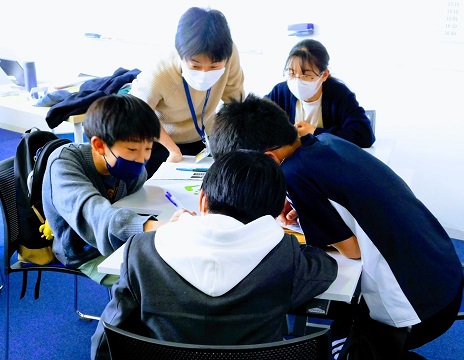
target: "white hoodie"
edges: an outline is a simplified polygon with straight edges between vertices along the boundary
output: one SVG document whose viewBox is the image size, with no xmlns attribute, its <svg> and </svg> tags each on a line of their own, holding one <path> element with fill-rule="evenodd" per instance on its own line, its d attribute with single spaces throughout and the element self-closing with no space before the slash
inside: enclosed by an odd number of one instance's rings
<svg viewBox="0 0 464 360">
<path fill-rule="evenodd" d="M 188 213 L 183 213 L 177 222 L 168 223 L 157 230 L 154 238 L 155 246 L 161 258 L 181 276 L 193 286 L 208 295 L 215 297 L 223 295 L 234 287 L 250 273 L 273 248 L 282 240 L 284 233 L 281 227 L 272 216 L 267 215 L 247 224 L 241 222 L 231 217 L 218 214 L 209 214 L 202 216 L 193 216 Z"/>
</svg>

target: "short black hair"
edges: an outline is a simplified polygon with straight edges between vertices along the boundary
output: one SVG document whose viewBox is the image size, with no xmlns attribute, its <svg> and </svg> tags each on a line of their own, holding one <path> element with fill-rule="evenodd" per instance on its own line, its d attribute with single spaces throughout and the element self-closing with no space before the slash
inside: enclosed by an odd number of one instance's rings
<svg viewBox="0 0 464 360">
<path fill-rule="evenodd" d="M 87 111 L 83 125 L 85 134 L 89 141 L 94 135 L 100 138 L 110 147 L 117 141 L 132 141 L 139 142 L 147 140 L 154 141 L 159 138 L 161 126 L 158 117 L 152 108 L 144 101 L 130 94 L 111 94 L 97 99 L 92 103 Z"/>
<path fill-rule="evenodd" d="M 209 57 L 213 63 L 227 60 L 231 57 L 233 49 L 233 42 L 229 27 L 226 18 L 220 11 L 211 9 L 205 9 L 197 7 L 192 7 L 185 12 L 181 17 L 179 21 L 175 38 L 175 47 L 181 59 L 185 59 L 189 60 L 193 56 L 202 54 Z"/>
<path fill-rule="evenodd" d="M 217 158 L 206 173 L 202 183 L 202 188 L 207 198 L 209 212 L 231 216 L 244 223 L 248 223 L 266 215 L 277 217 L 283 209 L 286 193 L 286 184 L 284 175 L 279 165 L 272 159 L 263 153 L 252 151 L 235 151 L 223 155 Z"/>
<path fill-rule="evenodd" d="M 262 152 L 294 143 L 298 136 L 297 130 L 291 123 L 285 111 L 281 109 L 278 105 L 268 98 L 261 98 L 251 93 L 241 102 L 234 100 L 229 103 L 224 104 L 217 113 L 209 140 L 212 154 L 214 158 L 228 152 L 240 149 L 246 149 Z"/>
</svg>

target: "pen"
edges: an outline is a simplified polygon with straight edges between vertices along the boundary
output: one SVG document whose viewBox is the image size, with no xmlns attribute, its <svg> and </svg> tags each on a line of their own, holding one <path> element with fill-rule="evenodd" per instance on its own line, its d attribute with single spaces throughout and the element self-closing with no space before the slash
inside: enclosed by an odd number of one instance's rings
<svg viewBox="0 0 464 360">
<path fill-rule="evenodd" d="M 178 209 L 179 209 L 183 208 L 178 200 L 168 191 L 166 191 L 165 194 L 166 198 Z"/>
<path fill-rule="evenodd" d="M 208 168 L 176 168 L 176 170 L 183 171 L 202 172 L 207 172 L 208 170 Z"/>
</svg>

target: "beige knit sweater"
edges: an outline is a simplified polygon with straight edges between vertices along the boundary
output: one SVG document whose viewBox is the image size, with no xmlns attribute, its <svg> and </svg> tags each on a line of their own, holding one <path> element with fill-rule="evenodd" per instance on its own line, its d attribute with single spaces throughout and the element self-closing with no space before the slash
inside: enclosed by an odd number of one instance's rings
<svg viewBox="0 0 464 360">
<path fill-rule="evenodd" d="M 157 63 L 152 70 L 143 70 L 133 82 L 130 93 L 146 101 L 156 112 L 165 130 L 177 144 L 189 143 L 201 140 L 193 122 L 183 84 L 181 75 L 180 58 L 175 50 L 170 55 Z M 210 134 L 217 108 L 221 100 L 226 103 L 232 99 L 244 99 L 244 75 L 240 63 L 238 51 L 234 44 L 232 56 L 226 64 L 225 71 L 217 83 L 213 85 L 207 104 L 204 119 L 206 134 Z M 189 88 L 198 121 L 201 129 L 201 116 L 207 91 L 198 91 L 190 87 Z"/>
</svg>

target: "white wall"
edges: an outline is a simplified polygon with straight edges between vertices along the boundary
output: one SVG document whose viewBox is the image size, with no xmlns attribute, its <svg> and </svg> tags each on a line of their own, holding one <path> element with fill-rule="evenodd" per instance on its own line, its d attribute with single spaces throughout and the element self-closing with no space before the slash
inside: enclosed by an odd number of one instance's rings
<svg viewBox="0 0 464 360">
<path fill-rule="evenodd" d="M 278 6 L 263 2 L 218 0 L 214 1 L 171 1 L 169 9 L 157 10 L 143 0 L 125 1 L 97 1 L 83 0 L 75 4 L 53 0 L 29 3 L 28 11 L 24 12 L 24 1 L 11 6 L 16 8 L 16 13 L 25 14 L 24 22 L 13 19 L 0 22 L 0 56 L 32 59 L 36 61 L 39 78 L 48 79 L 60 76 L 73 76 L 80 72 L 109 76 L 117 67 L 140 68 L 162 56 L 173 43 L 178 18 L 189 6 L 209 4 L 223 12 L 228 19 L 235 41 L 239 47 L 246 78 L 246 90 L 261 95 L 266 94 L 276 82 L 280 81 L 283 64 L 290 47 L 301 38 L 287 36 L 287 24 L 312 21 L 316 27 L 313 37 L 324 43 L 331 56 L 330 68 L 333 75 L 343 79 L 356 94 L 363 107 L 377 110 L 376 134 L 378 138 L 394 138 L 397 144 L 391 159 L 392 167 L 414 168 L 413 191 L 432 211 L 453 236 L 464 238 L 464 145 L 461 139 L 464 121 L 462 84 L 464 79 L 464 29 L 454 38 L 443 36 L 449 0 L 407 0 L 376 1 L 370 0 L 331 0 L 309 1 L 297 0 Z M 98 32 L 124 41 L 85 39 L 84 32 Z M 453 1 L 462 13 L 459 18 L 464 28 L 464 0 Z M 21 29 L 12 33 L 12 28 Z"/>
</svg>

